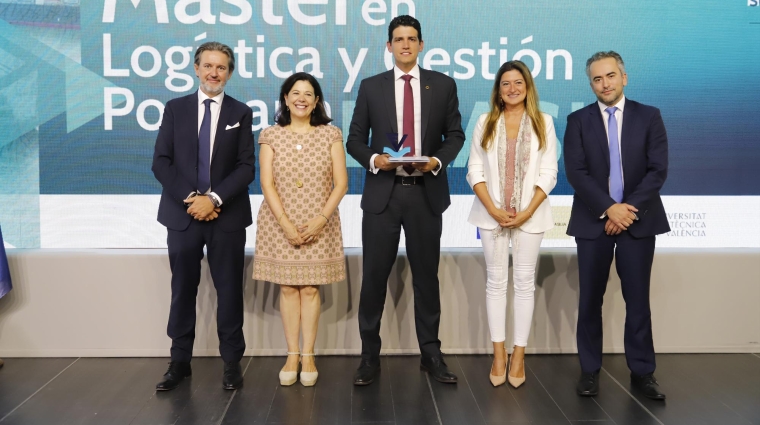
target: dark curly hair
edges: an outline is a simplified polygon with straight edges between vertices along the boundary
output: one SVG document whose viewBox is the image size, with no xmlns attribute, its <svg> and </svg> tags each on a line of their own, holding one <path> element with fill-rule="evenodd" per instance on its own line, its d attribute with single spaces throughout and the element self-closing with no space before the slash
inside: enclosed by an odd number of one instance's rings
<svg viewBox="0 0 760 425">
<path fill-rule="evenodd" d="M 310 118 L 310 125 L 315 126 L 324 125 L 329 123 L 333 120 L 327 114 L 325 106 L 323 93 L 317 80 L 311 75 L 305 72 L 298 72 L 288 77 L 283 83 L 280 90 L 279 101 L 279 108 L 274 117 L 274 121 L 281 126 L 288 126 L 291 122 L 290 110 L 288 110 L 285 102 L 285 98 L 297 81 L 306 81 L 310 83 L 314 89 L 314 93 L 317 98 L 317 102 Z"/>
</svg>

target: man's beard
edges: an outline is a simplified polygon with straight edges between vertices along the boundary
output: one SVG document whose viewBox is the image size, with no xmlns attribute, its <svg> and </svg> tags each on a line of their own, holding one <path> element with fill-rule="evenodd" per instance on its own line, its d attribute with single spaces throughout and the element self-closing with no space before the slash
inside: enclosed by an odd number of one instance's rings
<svg viewBox="0 0 760 425">
<path fill-rule="evenodd" d="M 215 96 L 223 92 L 225 85 L 226 84 L 221 84 L 217 87 L 219 88 L 214 88 L 210 87 L 204 83 L 200 83 L 203 90 L 206 94 L 210 94 L 214 96 Z"/>
</svg>

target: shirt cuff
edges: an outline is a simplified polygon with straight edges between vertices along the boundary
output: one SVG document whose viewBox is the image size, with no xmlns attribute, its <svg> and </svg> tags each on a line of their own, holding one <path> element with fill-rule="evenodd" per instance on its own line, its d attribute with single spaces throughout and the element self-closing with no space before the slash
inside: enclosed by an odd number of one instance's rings
<svg viewBox="0 0 760 425">
<path fill-rule="evenodd" d="M 373 173 L 373 174 L 377 174 L 379 170 L 379 169 L 375 167 L 375 165 L 374 161 L 377 156 L 379 156 L 379 154 L 373 154 L 370 159 L 369 164 L 369 171 Z"/>
<path fill-rule="evenodd" d="M 442 167 L 442 162 L 436 157 L 431 157 L 435 159 L 437 159 L 436 160 L 438 164 L 436 168 L 432 170 L 431 171 L 432 174 L 436 176 L 441 171 Z"/>
<path fill-rule="evenodd" d="M 632 212 L 632 213 L 634 216 L 634 221 L 638 221 L 639 219 L 639 218 L 636 213 Z M 599 219 L 603 219 L 607 217 L 607 215 L 606 210 Z"/>
<path fill-rule="evenodd" d="M 217 205 L 220 206 L 222 205 L 222 201 L 220 197 L 214 192 L 209 192 L 209 195 L 213 197 L 217 202 Z"/>
<path fill-rule="evenodd" d="M 198 192 L 197 191 L 193 191 L 182 201 L 186 203 L 187 203 L 187 201 L 197 196 L 198 194 Z"/>
</svg>

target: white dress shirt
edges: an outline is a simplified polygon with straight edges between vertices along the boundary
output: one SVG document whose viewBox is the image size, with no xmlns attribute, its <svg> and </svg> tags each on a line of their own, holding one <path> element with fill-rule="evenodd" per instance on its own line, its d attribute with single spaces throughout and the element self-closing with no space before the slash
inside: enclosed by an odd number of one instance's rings
<svg viewBox="0 0 760 425">
<path fill-rule="evenodd" d="M 197 90 L 198 96 L 198 134 L 200 131 L 205 112 L 205 106 L 203 102 L 207 99 L 211 98 L 214 101 L 210 103 L 211 120 L 210 118 L 210 138 L 209 161 L 209 168 L 211 165 L 211 158 L 212 158 L 216 132 L 221 106 L 224 96 L 224 91 L 214 97 L 210 97 L 201 90 Z M 215 193 L 211 191 L 211 186 L 205 194 L 213 196 L 217 200 L 219 205 L 223 204 L 221 198 Z M 188 198 L 193 197 L 192 193 Z"/>
<path fill-rule="evenodd" d="M 413 95 L 414 109 L 415 149 L 413 153 L 414 156 L 422 156 L 422 142 L 421 129 L 422 125 L 421 120 L 422 115 L 421 106 L 420 68 L 417 64 L 407 73 L 413 77 L 410 81 Z M 394 66 L 394 81 L 396 112 L 398 135 L 397 141 L 401 141 L 403 134 L 404 90 L 405 82 L 401 77 L 407 75 L 396 66 Z M 396 175 L 401 176 L 422 176 L 422 172 L 416 169 L 412 174 L 408 174 L 403 168 L 403 165 L 396 168 Z M 370 159 L 370 171 L 375 174 L 380 170 L 374 166 L 375 157 L 379 154 L 374 154 Z M 440 160 L 436 159 L 439 165 L 431 172 L 436 176 L 441 167 Z"/>
</svg>

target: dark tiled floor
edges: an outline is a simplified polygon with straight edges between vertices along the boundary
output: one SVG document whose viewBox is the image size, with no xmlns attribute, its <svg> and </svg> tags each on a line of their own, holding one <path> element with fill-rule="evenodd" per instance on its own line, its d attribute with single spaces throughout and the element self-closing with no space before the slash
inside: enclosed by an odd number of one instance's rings
<svg viewBox="0 0 760 425">
<path fill-rule="evenodd" d="M 625 359 L 622 355 L 606 355 L 600 381 L 600 395 L 592 399 L 575 396 L 574 385 L 579 372 L 577 358 L 572 355 L 531 355 L 526 358 L 527 383 L 519 389 L 503 386 L 492 388 L 487 376 L 491 361 L 489 356 L 446 356 L 450 369 L 460 377 L 458 385 L 445 385 L 430 379 L 419 369 L 417 356 L 383 356 L 380 377 L 372 386 L 353 387 L 352 378 L 358 357 L 319 357 L 320 381 L 315 387 L 280 387 L 277 374 L 285 358 L 264 357 L 244 358 L 245 386 L 237 391 L 224 391 L 221 387 L 222 361 L 217 358 L 198 358 L 193 361 L 193 376 L 173 392 L 155 393 L 154 385 L 166 368 L 167 359 L 155 358 L 6 359 L 5 367 L 0 370 L 0 424 L 102 424 L 106 425 L 135 424 L 381 424 L 415 425 L 436 424 L 481 424 L 706 425 L 760 424 L 760 356 L 753 354 L 659 354 L 657 376 L 668 399 L 665 403 L 642 398 L 630 385 Z"/>
</svg>

